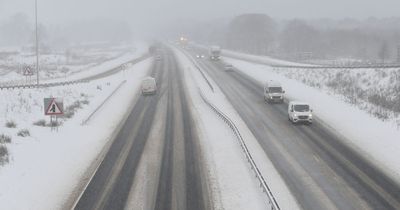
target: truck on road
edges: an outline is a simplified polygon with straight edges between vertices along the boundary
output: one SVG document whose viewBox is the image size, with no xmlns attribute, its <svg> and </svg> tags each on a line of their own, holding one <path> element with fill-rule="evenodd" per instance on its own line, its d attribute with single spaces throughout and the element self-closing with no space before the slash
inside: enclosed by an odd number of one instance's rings
<svg viewBox="0 0 400 210">
<path fill-rule="evenodd" d="M 216 61 L 220 59 L 221 52 L 221 48 L 218 46 L 211 46 L 209 50 L 209 56 L 210 60 Z"/>
</svg>

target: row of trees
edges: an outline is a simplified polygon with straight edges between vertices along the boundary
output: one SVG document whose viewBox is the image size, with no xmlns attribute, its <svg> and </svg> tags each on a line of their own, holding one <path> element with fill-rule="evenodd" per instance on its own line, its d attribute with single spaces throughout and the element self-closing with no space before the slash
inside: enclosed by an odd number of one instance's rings
<svg viewBox="0 0 400 210">
<path fill-rule="evenodd" d="M 214 33 L 222 33 L 223 36 L 214 35 L 208 28 L 217 28 L 208 26 L 201 29 L 203 36 L 196 34 L 197 38 L 201 38 L 203 42 L 219 44 L 226 48 L 248 52 L 256 54 L 265 54 L 294 59 L 326 59 L 349 58 L 357 59 L 365 61 L 380 62 L 384 61 L 391 62 L 396 61 L 397 57 L 397 50 L 400 43 L 400 18 L 396 19 L 370 19 L 363 21 L 358 21 L 350 19 L 344 20 L 311 20 L 307 21 L 298 19 L 287 21 L 277 21 L 264 14 L 244 14 L 227 21 L 219 26 L 225 31 L 214 31 Z M 205 32 L 209 36 L 204 36 Z"/>
</svg>

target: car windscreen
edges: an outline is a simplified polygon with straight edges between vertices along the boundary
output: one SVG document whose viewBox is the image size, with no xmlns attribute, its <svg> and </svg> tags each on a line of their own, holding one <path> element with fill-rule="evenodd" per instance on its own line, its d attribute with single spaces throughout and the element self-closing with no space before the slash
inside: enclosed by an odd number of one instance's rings
<svg viewBox="0 0 400 210">
<path fill-rule="evenodd" d="M 142 81 L 142 85 L 149 86 L 151 86 L 155 85 L 155 80 L 151 79 L 146 79 Z"/>
<path fill-rule="evenodd" d="M 280 87 L 269 87 L 269 92 L 272 93 L 281 93 L 282 92 L 282 88 Z"/>
<path fill-rule="evenodd" d="M 309 110 L 309 105 L 294 105 L 294 110 L 297 112 L 308 112 Z"/>
</svg>

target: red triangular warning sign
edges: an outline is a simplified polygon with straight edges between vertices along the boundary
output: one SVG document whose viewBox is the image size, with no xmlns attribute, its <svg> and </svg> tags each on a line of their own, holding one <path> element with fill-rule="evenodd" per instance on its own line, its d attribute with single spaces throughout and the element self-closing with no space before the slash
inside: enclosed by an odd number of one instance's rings
<svg viewBox="0 0 400 210">
<path fill-rule="evenodd" d="M 49 115 L 62 115 L 63 113 L 63 112 L 58 105 L 55 100 L 56 99 L 52 99 L 52 100 L 49 105 L 47 109 L 46 108 L 46 113 L 44 114 Z"/>
<path fill-rule="evenodd" d="M 27 65 L 24 69 L 23 75 L 24 74 L 26 76 L 32 75 L 32 69 L 28 66 Z"/>
</svg>

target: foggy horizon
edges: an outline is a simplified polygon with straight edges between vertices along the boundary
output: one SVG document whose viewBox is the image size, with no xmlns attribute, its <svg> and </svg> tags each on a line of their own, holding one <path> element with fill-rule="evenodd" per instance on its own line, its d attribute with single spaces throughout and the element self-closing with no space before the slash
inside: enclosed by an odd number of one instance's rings
<svg viewBox="0 0 400 210">
<path fill-rule="evenodd" d="M 134 27 L 142 27 L 145 21 L 147 26 L 152 25 L 157 26 L 172 22 L 179 20 L 200 21 L 209 21 L 215 19 L 232 18 L 238 15 L 248 13 L 258 13 L 265 14 L 275 19 L 324 19 L 324 18 L 337 20 L 349 18 L 353 19 L 362 20 L 372 17 L 379 18 L 385 18 L 400 17 L 397 10 L 400 6 L 400 2 L 395 0 L 385 0 L 377 4 L 372 0 L 356 0 L 348 1 L 344 0 L 336 1 L 325 1 L 313 0 L 306 2 L 300 2 L 293 0 L 288 0 L 281 2 L 252 0 L 244 2 L 239 0 L 234 1 L 226 0 L 222 0 L 217 2 L 209 0 L 197 1 L 185 1 L 181 0 L 165 1 L 133 1 L 121 0 L 110 2 L 103 0 L 98 1 L 92 0 L 80 1 L 76 0 L 68 1 L 64 1 L 38 0 L 39 22 L 45 24 L 62 24 L 69 23 L 81 20 L 89 20 L 101 18 L 123 21 Z M 21 13 L 26 14 L 29 18 L 33 19 L 34 13 L 34 1 L 20 0 L 0 0 L 0 21 L 3 21 L 11 16 Z"/>
</svg>

